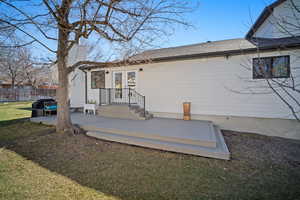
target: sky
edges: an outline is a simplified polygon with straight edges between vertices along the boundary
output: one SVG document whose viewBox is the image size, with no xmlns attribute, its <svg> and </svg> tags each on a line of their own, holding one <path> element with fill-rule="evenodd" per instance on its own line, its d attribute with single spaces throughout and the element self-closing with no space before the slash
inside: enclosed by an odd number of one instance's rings
<svg viewBox="0 0 300 200">
<path fill-rule="evenodd" d="M 187 20 L 193 25 L 193 28 L 188 28 L 180 26 L 175 26 L 173 35 L 163 40 L 163 42 L 160 41 L 155 44 L 156 48 L 161 48 L 178 46 L 199 43 L 209 41 L 223 40 L 237 38 L 243 38 L 264 8 L 276 0 L 200 0 L 199 6 L 195 11 L 185 15 Z M 37 57 L 46 57 L 50 54 L 45 50 L 37 47 L 32 49 L 34 53 Z"/>
<path fill-rule="evenodd" d="M 274 2 L 274 0 L 200 0 L 200 4 L 198 10 L 192 13 L 187 16 L 188 20 L 195 26 L 195 28 L 186 30 L 184 28 L 180 27 L 177 28 L 175 33 L 168 40 L 165 44 L 161 45 L 162 47 L 177 46 L 191 44 L 209 41 L 223 40 L 228 39 L 239 38 L 243 38 L 262 11 L 266 6 Z"/>
</svg>

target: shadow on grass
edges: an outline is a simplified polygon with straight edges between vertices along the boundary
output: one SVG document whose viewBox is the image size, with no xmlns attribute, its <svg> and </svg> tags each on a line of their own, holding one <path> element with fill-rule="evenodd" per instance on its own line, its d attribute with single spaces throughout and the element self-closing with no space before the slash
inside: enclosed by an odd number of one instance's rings
<svg viewBox="0 0 300 200">
<path fill-rule="evenodd" d="M 20 110 L 32 111 L 32 108 L 30 107 L 22 107 L 20 108 L 16 108 Z"/>
<path fill-rule="evenodd" d="M 27 121 L 31 120 L 30 119 L 29 117 L 26 117 L 22 118 L 8 120 L 4 120 L 0 121 L 0 128 L 4 127 L 5 126 L 16 124 L 21 123 Z"/>
<path fill-rule="evenodd" d="M 229 145 L 233 157 L 232 161 L 226 161 L 165 152 L 98 140 L 82 135 L 70 135 L 51 132 L 42 132 L 38 134 L 30 134 L 27 138 L 17 139 L 9 149 L 35 162 L 43 167 L 76 181 L 81 185 L 94 189 L 100 192 L 126 200 L 139 199 L 232 199 L 232 196 L 236 199 L 294 199 L 300 196 L 300 165 L 290 165 L 291 161 L 299 160 L 300 150 L 300 143 L 277 138 L 265 140 L 260 138 L 247 137 L 246 141 L 243 136 L 227 133 L 225 138 Z M 19 129 L 28 129 L 24 123 L 19 125 Z M 33 128 L 41 125 L 34 124 Z"/>
<path fill-rule="evenodd" d="M 9 146 L 14 145 L 20 140 L 29 138 L 31 136 L 42 136 L 50 133 L 54 133 L 55 131 L 55 127 L 46 126 L 38 124 L 31 123 L 28 118 L 19 118 L 19 119 L 0 121 L 0 147 L 5 147 Z"/>
</svg>

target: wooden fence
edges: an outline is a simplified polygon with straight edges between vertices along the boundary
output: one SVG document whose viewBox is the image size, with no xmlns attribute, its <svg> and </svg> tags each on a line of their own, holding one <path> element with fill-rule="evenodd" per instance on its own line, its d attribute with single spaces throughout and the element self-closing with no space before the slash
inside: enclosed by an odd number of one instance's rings
<svg viewBox="0 0 300 200">
<path fill-rule="evenodd" d="M 20 101 L 34 101 L 39 99 L 52 98 L 56 98 L 56 89 L 36 89 L 16 88 L 15 89 L 9 88 L 0 88 L 0 102 Z"/>
</svg>

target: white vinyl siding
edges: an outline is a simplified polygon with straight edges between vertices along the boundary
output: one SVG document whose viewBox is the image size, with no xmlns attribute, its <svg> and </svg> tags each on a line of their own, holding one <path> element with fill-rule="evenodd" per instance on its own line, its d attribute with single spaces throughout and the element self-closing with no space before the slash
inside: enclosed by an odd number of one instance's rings
<svg viewBox="0 0 300 200">
<path fill-rule="evenodd" d="M 84 72 L 77 68 L 76 70 L 69 75 L 69 90 L 70 106 L 73 107 L 82 107 L 85 102 L 85 77 Z M 68 61 L 68 65 L 71 65 L 79 61 L 84 60 L 86 59 L 87 49 L 88 47 L 84 45 L 75 45 L 71 50 L 69 54 Z"/>
<path fill-rule="evenodd" d="M 151 112 L 182 113 L 182 103 L 186 101 L 192 102 L 191 114 L 210 115 L 255 117 L 272 118 L 292 118 L 289 109 L 267 88 L 265 80 L 253 80 L 252 75 L 252 58 L 258 55 L 248 55 L 232 56 L 227 59 L 223 57 L 160 63 L 137 66 L 138 67 L 143 67 L 143 71 L 138 74 L 139 78 L 138 91 L 142 94 L 146 96 L 146 107 Z M 291 55 L 291 66 L 295 66 L 300 64 L 300 60 Z M 269 92 L 269 94 L 251 94 L 249 87 L 256 92 Z M 278 54 L 280 53 L 270 53 L 263 56 L 269 56 Z M 293 51 L 293 56 L 297 53 Z M 244 68 L 248 66 L 250 70 Z"/>
<path fill-rule="evenodd" d="M 146 108 L 151 112 L 178 113 L 182 113 L 182 103 L 186 101 L 192 102 L 191 114 L 207 115 L 230 116 L 273 118 L 278 118 L 289 119 L 293 117 L 286 105 L 267 88 L 265 80 L 254 80 L 252 76 L 252 58 L 258 57 L 256 53 L 252 55 L 243 55 L 228 57 L 219 57 L 169 62 L 155 63 L 151 64 L 109 69 L 109 74 L 106 74 L 106 88 L 111 87 L 113 71 L 126 70 L 137 70 L 138 82 L 136 91 L 146 96 Z M 291 68 L 291 72 L 295 77 L 300 71 L 294 67 L 300 64 L 300 59 L 296 57 L 300 52 L 299 50 L 291 52 L 286 51 L 281 53 L 275 52 L 262 54 L 259 56 L 269 56 L 290 55 Z M 99 90 L 90 88 L 90 72 L 88 72 L 88 99 L 98 101 L 99 95 Z M 251 92 L 262 93 L 269 93 L 267 94 L 250 94 Z M 139 68 L 143 68 L 143 71 L 138 71 Z"/>
</svg>

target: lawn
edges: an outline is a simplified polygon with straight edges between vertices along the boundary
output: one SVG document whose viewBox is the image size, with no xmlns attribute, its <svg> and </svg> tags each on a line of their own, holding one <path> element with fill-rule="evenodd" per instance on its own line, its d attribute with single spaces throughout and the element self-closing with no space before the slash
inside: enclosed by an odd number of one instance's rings
<svg viewBox="0 0 300 200">
<path fill-rule="evenodd" d="M 0 199 L 121 199 L 125 200 L 144 199 L 270 199 L 300 199 L 300 141 L 227 131 L 223 131 L 227 143 L 232 154 L 232 161 L 226 161 L 160 151 L 98 140 L 82 135 L 69 135 L 55 133 L 54 127 L 35 124 L 25 121 L 16 121 L 0 125 L 0 161 Z M 14 105 L 17 111 L 19 106 Z"/>
<path fill-rule="evenodd" d="M 31 113 L 30 109 L 31 107 L 31 102 L 14 102 L 12 103 L 0 103 L 0 123 L 4 121 L 30 117 Z"/>
</svg>

